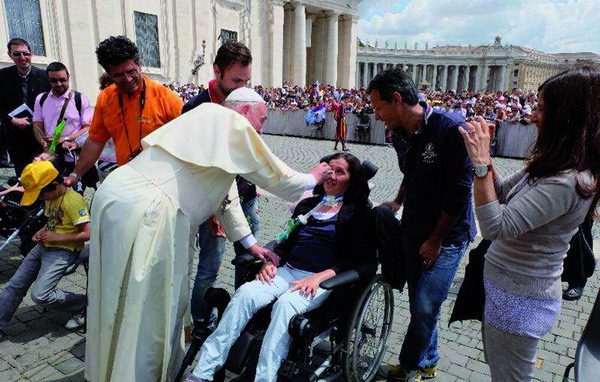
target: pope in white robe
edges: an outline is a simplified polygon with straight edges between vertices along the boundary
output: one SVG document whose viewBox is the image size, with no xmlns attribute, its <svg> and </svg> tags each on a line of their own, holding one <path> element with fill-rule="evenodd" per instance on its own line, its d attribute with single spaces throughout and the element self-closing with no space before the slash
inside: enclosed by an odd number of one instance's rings
<svg viewBox="0 0 600 382">
<path fill-rule="evenodd" d="M 115 170 L 103 183 L 94 196 L 92 210 L 86 355 L 86 378 L 92 382 L 107 381 L 150 382 L 171 380 L 179 368 L 184 350 L 182 329 L 190 299 L 189 274 L 193 253 L 192 241 L 199 224 L 215 213 L 219 217 L 231 241 L 239 240 L 250 233 L 232 186 L 236 173 L 287 201 L 296 201 L 303 192 L 328 178 L 329 171 L 321 165 L 311 169 L 311 174 L 301 174 L 291 169 L 273 154 L 255 131 L 258 123 L 222 106 L 206 103 L 175 119 L 143 139 L 143 151 L 129 163 Z M 221 203 L 228 194 L 229 204 Z"/>
</svg>

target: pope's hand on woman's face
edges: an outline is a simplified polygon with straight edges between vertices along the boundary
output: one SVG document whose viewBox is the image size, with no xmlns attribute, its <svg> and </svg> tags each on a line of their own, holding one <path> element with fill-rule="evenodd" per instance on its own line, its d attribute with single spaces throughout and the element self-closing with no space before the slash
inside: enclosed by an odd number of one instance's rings
<svg viewBox="0 0 600 382">
<path fill-rule="evenodd" d="M 332 169 L 328 163 L 323 162 L 318 164 L 312 168 L 311 167 L 310 172 L 314 177 L 315 179 L 317 184 L 321 184 L 328 180 L 332 175 L 333 174 L 333 170 Z"/>
<path fill-rule="evenodd" d="M 489 149 L 490 145 L 490 132 L 491 126 L 482 117 L 478 117 L 474 120 L 466 123 L 467 129 L 459 126 L 459 131 L 462 136 L 471 161 L 473 165 L 490 164 L 491 161 Z"/>
</svg>

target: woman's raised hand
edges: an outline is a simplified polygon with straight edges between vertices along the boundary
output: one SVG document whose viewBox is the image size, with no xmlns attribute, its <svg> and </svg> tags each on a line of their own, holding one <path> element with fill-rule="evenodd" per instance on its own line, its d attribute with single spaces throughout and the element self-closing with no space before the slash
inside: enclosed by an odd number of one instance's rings
<svg viewBox="0 0 600 382">
<path fill-rule="evenodd" d="M 467 128 L 466 131 L 463 127 L 459 126 L 459 131 L 463 138 L 467 150 L 472 163 L 474 165 L 490 164 L 491 160 L 489 148 L 490 148 L 490 129 L 494 126 L 490 126 L 490 124 L 481 117 L 476 117 L 476 119 L 466 123 Z"/>
</svg>

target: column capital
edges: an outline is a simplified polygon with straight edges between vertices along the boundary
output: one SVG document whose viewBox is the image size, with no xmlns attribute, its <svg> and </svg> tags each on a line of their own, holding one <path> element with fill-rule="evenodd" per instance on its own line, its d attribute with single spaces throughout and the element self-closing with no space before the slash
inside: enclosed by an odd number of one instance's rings
<svg viewBox="0 0 600 382">
<path fill-rule="evenodd" d="M 343 14 L 339 11 L 333 10 L 327 10 L 329 11 L 325 11 L 324 13 L 328 19 L 337 18 L 338 18 Z"/>
<path fill-rule="evenodd" d="M 349 22 L 358 23 L 359 19 L 359 15 L 349 14 L 341 14 L 340 19 L 340 21 L 344 21 Z"/>
<path fill-rule="evenodd" d="M 285 4 L 285 0 L 271 0 L 273 6 L 283 6 Z"/>
</svg>

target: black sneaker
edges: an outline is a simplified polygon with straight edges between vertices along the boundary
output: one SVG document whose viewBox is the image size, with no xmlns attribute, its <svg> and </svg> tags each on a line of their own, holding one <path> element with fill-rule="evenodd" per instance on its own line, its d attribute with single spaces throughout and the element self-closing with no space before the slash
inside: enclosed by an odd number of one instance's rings
<svg viewBox="0 0 600 382">
<path fill-rule="evenodd" d="M 581 287 L 573 287 L 568 289 L 563 292 L 563 299 L 567 301 L 575 301 L 580 299 L 583 293 L 583 288 Z"/>
</svg>

